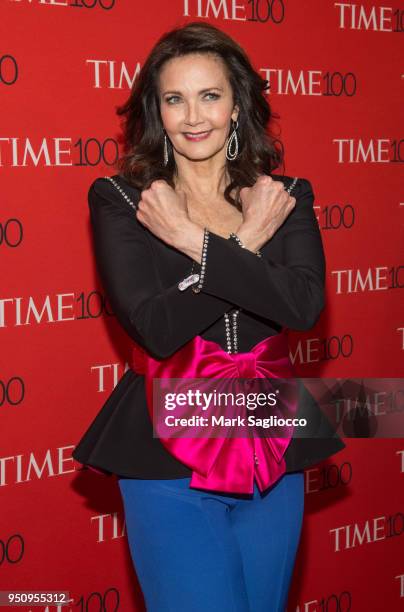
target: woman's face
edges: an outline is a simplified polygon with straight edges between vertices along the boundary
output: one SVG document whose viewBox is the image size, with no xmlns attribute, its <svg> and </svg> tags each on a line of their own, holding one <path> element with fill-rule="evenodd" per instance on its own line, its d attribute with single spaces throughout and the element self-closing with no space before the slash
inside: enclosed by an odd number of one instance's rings
<svg viewBox="0 0 404 612">
<path fill-rule="evenodd" d="M 189 54 L 166 62 L 162 67 L 159 80 L 161 117 L 166 132 L 177 154 L 194 161 L 208 159 L 223 150 L 224 155 L 226 142 L 231 130 L 231 119 L 236 120 L 238 115 L 238 107 L 234 106 L 232 91 L 221 59 L 213 55 L 201 54 Z M 193 138 L 191 136 L 201 132 L 209 132 Z"/>
</svg>

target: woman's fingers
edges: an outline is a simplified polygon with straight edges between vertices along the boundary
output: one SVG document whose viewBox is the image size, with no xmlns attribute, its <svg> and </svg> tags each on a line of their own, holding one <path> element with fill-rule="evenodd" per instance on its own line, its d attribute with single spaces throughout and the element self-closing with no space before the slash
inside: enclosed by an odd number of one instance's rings
<svg viewBox="0 0 404 612">
<path fill-rule="evenodd" d="M 271 228 L 271 232 L 276 231 L 294 208 L 296 201 L 285 189 L 282 181 L 275 180 L 267 175 L 260 175 L 252 187 L 245 187 L 240 190 L 240 196 L 242 200 L 244 220 L 251 225 L 255 224 L 257 228 L 257 232 L 262 233 L 263 228 Z"/>
</svg>

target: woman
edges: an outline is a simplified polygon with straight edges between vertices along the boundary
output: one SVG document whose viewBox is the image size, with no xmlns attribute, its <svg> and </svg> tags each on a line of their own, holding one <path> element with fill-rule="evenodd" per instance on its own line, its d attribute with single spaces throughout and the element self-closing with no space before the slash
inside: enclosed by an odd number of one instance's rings
<svg viewBox="0 0 404 612">
<path fill-rule="evenodd" d="M 259 76 L 238 43 L 208 23 L 195 22 L 169 32 L 157 42 L 142 69 L 127 102 L 117 112 L 124 117 L 125 150 L 116 176 L 97 179 L 90 188 L 89 197 L 96 261 L 103 285 L 120 322 L 134 342 L 133 362 L 72 454 L 80 463 L 117 476 L 122 497 L 131 556 L 150 612 L 207 610 L 264 612 L 285 610 L 302 524 L 304 500 L 303 469 L 341 450 L 345 445 L 335 434 L 309 394 L 300 388 L 298 415 L 308 418 L 309 434 L 280 439 L 194 440 L 153 437 L 152 379 L 226 376 L 251 378 L 292 377 L 285 330 L 309 330 L 323 310 L 325 266 L 321 237 L 313 209 L 313 190 L 308 180 L 270 174 L 281 164 L 281 154 L 266 131 L 272 115 L 264 93 L 268 83 Z"/>
</svg>

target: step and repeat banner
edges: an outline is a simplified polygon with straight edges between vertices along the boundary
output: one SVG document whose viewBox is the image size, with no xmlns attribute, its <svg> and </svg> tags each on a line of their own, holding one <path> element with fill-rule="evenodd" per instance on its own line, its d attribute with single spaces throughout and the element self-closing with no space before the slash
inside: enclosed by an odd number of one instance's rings
<svg viewBox="0 0 404 612">
<path fill-rule="evenodd" d="M 150 50 L 162 32 L 194 20 L 209 21 L 233 37 L 246 49 L 255 67 L 270 83 L 269 97 L 285 152 L 285 174 L 309 179 L 315 192 L 315 209 L 327 257 L 327 306 L 313 330 L 289 333 L 291 356 L 299 375 L 307 377 L 404 377 L 404 274 L 403 107 L 404 73 L 403 57 L 404 5 L 399 0 L 344 2 L 324 0 L 84 0 L 3 0 L 1 5 L 0 70 L 0 251 L 1 273 L 0 304 L 0 591 L 63 591 L 69 594 L 69 604 L 14 607 L 20 610 L 140 611 L 145 608 L 127 545 L 122 505 L 116 480 L 85 469 L 71 458 L 72 450 L 127 368 L 132 344 L 112 313 L 96 271 L 92 250 L 87 199 L 88 188 L 96 177 L 116 174 L 115 164 L 121 148 L 116 107 L 125 101 Z M 305 520 L 289 598 L 288 612 L 404 610 L 404 438 L 347 440 L 344 451 L 305 471 Z"/>
</svg>

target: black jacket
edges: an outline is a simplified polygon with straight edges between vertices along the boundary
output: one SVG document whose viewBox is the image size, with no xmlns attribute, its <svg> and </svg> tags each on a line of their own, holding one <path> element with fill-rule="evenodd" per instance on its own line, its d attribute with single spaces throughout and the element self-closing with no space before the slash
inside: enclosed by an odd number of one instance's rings
<svg viewBox="0 0 404 612">
<path fill-rule="evenodd" d="M 179 291 L 177 284 L 191 272 L 192 259 L 155 236 L 136 219 L 134 209 L 110 181 L 100 177 L 91 184 L 88 196 L 97 268 L 107 296 L 120 323 L 132 339 L 146 349 L 156 358 L 168 357 L 196 335 L 218 343 L 226 350 L 224 314 L 240 307 L 238 322 L 238 352 L 247 352 L 257 343 L 285 327 L 295 330 L 309 330 L 316 322 L 324 306 L 325 260 L 321 236 L 313 208 L 314 196 L 310 182 L 306 179 L 298 179 L 291 193 L 296 199 L 296 206 L 272 238 L 261 247 L 262 259 L 230 240 L 211 232 L 208 244 L 206 271 L 202 292 L 196 294 L 190 289 Z M 123 376 L 71 454 L 80 463 L 122 476 L 152 479 L 191 477 L 192 471 L 168 453 L 159 440 L 153 437 L 152 423 L 147 409 L 143 376 L 129 369 Z M 345 445 L 307 390 L 301 385 L 298 416 L 307 416 L 311 427 L 310 437 L 293 437 L 285 455 L 287 472 L 304 469 L 343 449 Z M 114 179 L 136 205 L 141 193 L 118 174 Z M 292 177 L 273 175 L 274 179 L 283 181 L 287 188 L 292 182 Z"/>
</svg>

